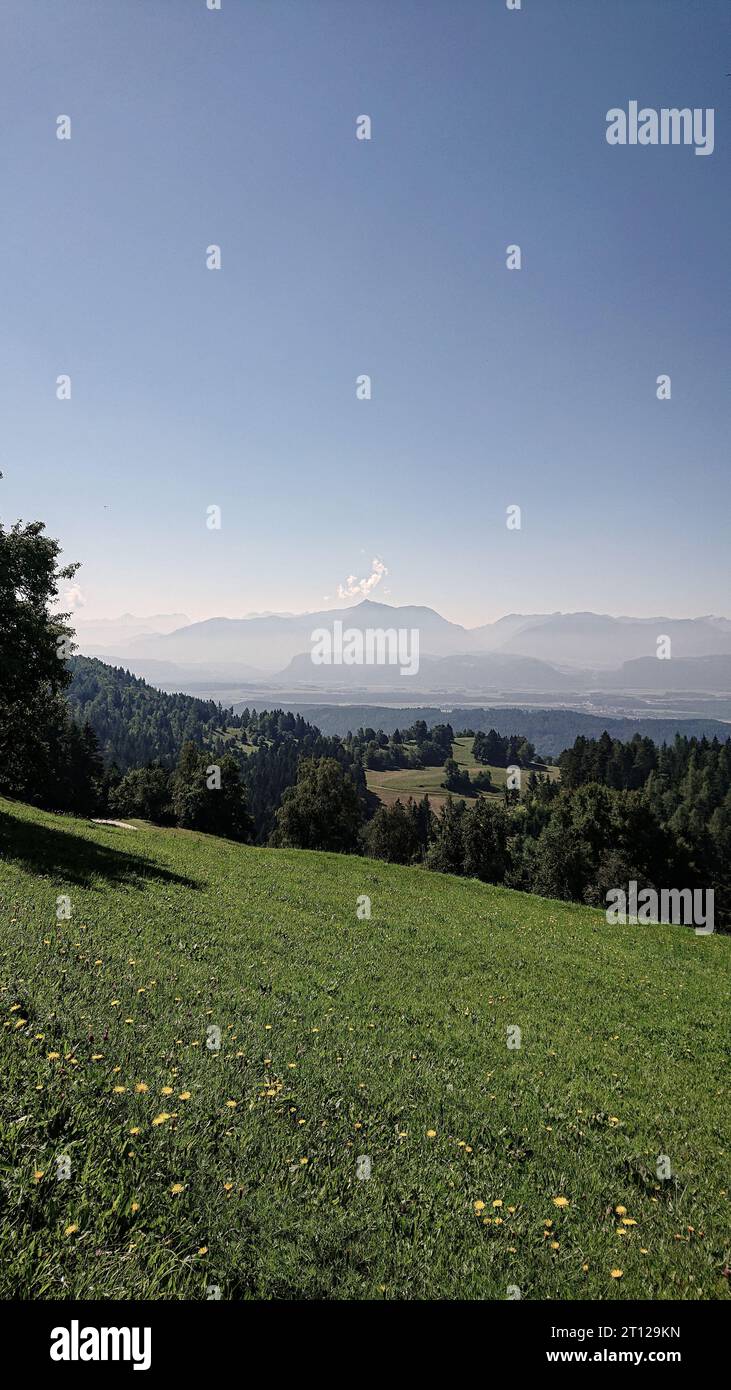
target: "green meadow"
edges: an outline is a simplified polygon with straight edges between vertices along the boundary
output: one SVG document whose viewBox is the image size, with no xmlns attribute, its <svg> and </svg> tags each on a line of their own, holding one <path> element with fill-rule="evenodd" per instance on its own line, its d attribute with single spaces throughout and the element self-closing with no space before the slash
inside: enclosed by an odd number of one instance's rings
<svg viewBox="0 0 731 1390">
<path fill-rule="evenodd" d="M 438 810 L 444 805 L 449 794 L 444 787 L 444 766 L 434 766 L 421 769 L 367 770 L 367 787 L 387 806 L 400 799 L 403 803 L 410 797 L 417 801 L 428 794 L 433 809 Z M 453 800 L 461 799 L 471 806 L 480 797 L 502 799 L 507 777 L 507 768 L 479 763 L 472 752 L 473 736 L 462 736 L 455 739 L 452 748 L 452 755 L 458 766 L 467 770 L 473 776 L 482 770 L 489 770 L 494 790 L 477 792 L 473 795 L 458 793 L 453 793 Z M 548 776 L 551 781 L 560 779 L 559 769 L 552 765 L 542 770 L 542 775 Z M 406 744 L 412 751 L 416 749 L 416 744 Z"/>
<path fill-rule="evenodd" d="M 667 926 L 608 926 L 601 911 L 357 857 L 249 847 L 180 830 L 105 827 L 0 801 L 0 919 L 2 928 L 0 1143 L 0 1296 L 34 1298 L 504 1299 L 516 1288 L 523 1299 L 729 1299 L 729 939 Z"/>
</svg>

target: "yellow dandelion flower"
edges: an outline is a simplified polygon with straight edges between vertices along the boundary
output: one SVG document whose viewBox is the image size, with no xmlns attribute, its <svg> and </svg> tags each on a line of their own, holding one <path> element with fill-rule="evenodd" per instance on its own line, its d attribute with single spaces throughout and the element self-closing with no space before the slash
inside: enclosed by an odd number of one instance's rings
<svg viewBox="0 0 731 1390">
<path fill-rule="evenodd" d="M 638 1223 L 636 1220 L 628 1217 L 622 1217 L 622 1224 L 625 1226 L 634 1226 Z"/>
<path fill-rule="evenodd" d="M 623 1271 L 620 1269 L 614 1269 L 610 1272 L 611 1274 L 611 1278 L 618 1279 L 623 1277 Z"/>
<path fill-rule="evenodd" d="M 64 1232 L 65 1236 L 69 1236 L 73 1234 L 78 1232 L 79 1228 L 78 1224 L 72 1224 L 67 1226 Z"/>
<path fill-rule="evenodd" d="M 560 1196 L 552 1198 L 554 1205 L 560 1208 L 566 1208 L 569 1204 L 569 1200 L 564 1196 Z"/>
<path fill-rule="evenodd" d="M 478 1213 L 485 1209 L 485 1202 L 481 1200 L 475 1200 L 473 1206 L 474 1204 L 474 1210 Z"/>
<path fill-rule="evenodd" d="M 226 1191 L 231 1191 L 233 1187 L 233 1183 L 231 1182 L 224 1182 L 223 1186 Z"/>
<path fill-rule="evenodd" d="M 208 1252 L 208 1246 L 203 1246 L 198 1249 L 198 1256 L 205 1256 Z"/>
<path fill-rule="evenodd" d="M 500 1208 L 504 1205 L 502 1199 L 497 1199 L 492 1202 L 493 1208 Z"/>
<path fill-rule="evenodd" d="M 140 1208 L 140 1204 L 134 1200 L 131 1204 L 130 1209 L 133 1214 L 137 1212 Z"/>
<path fill-rule="evenodd" d="M 188 1101 L 191 1097 L 191 1093 L 188 1091 L 184 1091 L 179 1094 L 179 1100 L 184 1101 Z"/>
<path fill-rule="evenodd" d="M 309 1160 L 308 1157 L 305 1156 L 300 1158 L 300 1165 L 304 1165 L 308 1164 Z"/>
<path fill-rule="evenodd" d="M 161 1112 L 151 1122 L 153 1126 L 158 1126 L 166 1122 L 172 1117 L 168 1112 Z"/>
<path fill-rule="evenodd" d="M 103 1060 L 103 1054 L 96 1053 L 91 1055 L 91 1061 Z"/>
<path fill-rule="evenodd" d="M 550 1248 L 556 1250 L 560 1249 L 560 1242 L 554 1240 L 554 1241 L 550 1242 Z"/>
<path fill-rule="evenodd" d="M 161 1089 L 161 1094 L 166 1095 L 171 1095 L 173 1092 L 173 1087 L 169 1086 L 163 1086 Z"/>
<path fill-rule="evenodd" d="M 619 1216 L 624 1216 L 627 1214 L 627 1210 L 625 1206 L 621 1205 L 617 1205 L 615 1208 L 615 1213 Z"/>
<path fill-rule="evenodd" d="M 113 1088 L 113 1093 L 120 1094 L 126 1092 L 126 1087 L 122 1085 L 118 1085 Z"/>
<path fill-rule="evenodd" d="M 131 1128 L 129 1132 L 131 1136 L 136 1136 L 141 1132 L 139 1127 L 136 1126 Z"/>
<path fill-rule="evenodd" d="M 60 1052 L 49 1052 L 47 1055 L 47 1060 L 60 1060 Z"/>
<path fill-rule="evenodd" d="M 237 1100 L 230 1099 L 225 1102 L 225 1106 L 228 1108 L 236 1108 L 238 1104 Z"/>
<path fill-rule="evenodd" d="M 171 1195 L 178 1195 L 183 1192 L 184 1188 L 184 1184 L 180 1183 L 175 1183 L 170 1187 Z"/>
<path fill-rule="evenodd" d="M 432 1129 L 426 1130 L 426 1136 L 428 1139 L 432 1139 L 436 1137 L 436 1131 Z"/>
<path fill-rule="evenodd" d="M 35 1170 L 33 1174 L 34 1181 L 37 1183 L 42 1180 L 44 1174 L 44 1170 Z"/>
<path fill-rule="evenodd" d="M 146 1093 L 149 1089 L 147 1083 L 142 1082 L 138 1082 L 135 1086 L 135 1092 L 141 1094 Z"/>
</svg>

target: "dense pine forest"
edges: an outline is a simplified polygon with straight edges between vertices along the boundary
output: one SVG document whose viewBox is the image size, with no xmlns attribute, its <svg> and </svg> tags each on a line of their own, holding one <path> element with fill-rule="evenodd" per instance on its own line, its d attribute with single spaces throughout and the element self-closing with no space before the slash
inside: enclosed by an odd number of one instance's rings
<svg viewBox="0 0 731 1390">
<path fill-rule="evenodd" d="M 73 655 L 68 664 L 71 680 L 66 694 L 74 720 L 81 726 L 88 723 L 94 732 L 106 763 L 114 763 L 121 773 L 155 760 L 168 768 L 174 765 L 185 741 L 201 744 L 207 741 L 223 726 L 223 711 L 219 704 L 180 694 L 169 694 L 156 689 L 128 671 L 107 665 L 96 659 Z M 228 712 L 225 723 L 232 728 L 240 727 L 240 718 Z"/>
</svg>

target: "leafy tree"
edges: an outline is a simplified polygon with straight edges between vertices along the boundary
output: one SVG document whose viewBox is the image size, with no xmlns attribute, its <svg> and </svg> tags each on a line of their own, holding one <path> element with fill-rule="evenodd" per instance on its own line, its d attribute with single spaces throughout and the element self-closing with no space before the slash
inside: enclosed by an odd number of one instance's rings
<svg viewBox="0 0 731 1390">
<path fill-rule="evenodd" d="M 209 833 L 223 836 L 240 841 L 250 842 L 254 835 L 254 822 L 247 809 L 246 792 L 242 782 L 240 770 L 236 760 L 229 754 L 224 754 L 220 761 L 220 786 L 212 790 L 208 787 L 206 809 L 201 827 Z M 208 754 L 202 754 L 202 762 L 206 767 L 210 765 Z"/>
<path fill-rule="evenodd" d="M 464 817 L 462 832 L 464 847 L 464 872 L 467 876 L 476 877 L 486 882 L 499 883 L 504 880 L 508 867 L 508 840 L 510 825 L 508 814 L 502 805 L 480 798 Z"/>
<path fill-rule="evenodd" d="M 253 823 L 246 806 L 246 796 L 237 762 L 231 755 L 224 755 L 219 764 L 213 763 L 209 752 L 200 750 L 189 740 L 183 746 L 177 766 L 171 781 L 171 803 L 177 824 L 184 828 L 194 829 L 238 840 L 249 841 L 253 834 Z"/>
<path fill-rule="evenodd" d="M 171 773 L 160 765 L 152 765 L 146 768 L 133 769 L 126 773 L 119 783 L 109 794 L 109 810 L 114 817 L 138 817 L 159 824 L 173 823 L 174 817 L 171 802 Z"/>
<path fill-rule="evenodd" d="M 93 802 L 93 776 L 96 766 L 90 741 L 84 745 L 69 721 L 66 707 L 60 696 L 68 681 L 64 657 L 70 650 L 72 632 L 67 621 L 69 614 L 54 612 L 61 581 L 72 578 L 77 565 L 59 566 L 60 542 L 45 535 L 42 522 L 17 523 L 7 532 L 0 523 L 0 791 L 59 809 L 82 809 Z M 76 778 L 82 783 L 73 791 Z"/>
<path fill-rule="evenodd" d="M 74 564 L 59 568 L 60 543 L 44 534 L 44 524 L 37 521 L 24 525 L 19 521 L 7 532 L 0 522 L 0 631 L 2 643 L 2 660 L 0 664 L 0 706 L 4 722 L 16 711 L 32 703 L 40 693 L 58 694 L 69 681 L 63 657 L 70 652 L 72 631 L 67 622 L 69 614 L 54 614 L 51 610 L 58 597 L 60 581 L 72 578 L 79 566 Z"/>
<path fill-rule="evenodd" d="M 566 828 L 554 817 L 541 833 L 536 846 L 535 859 L 535 877 L 530 889 L 545 897 L 583 901 L 585 891 L 591 880 L 591 850 L 575 825 Z"/>
<path fill-rule="evenodd" d="M 381 806 L 361 834 L 365 852 L 369 856 L 400 864 L 410 864 L 420 857 L 421 847 L 418 823 L 411 810 L 413 803 L 406 807 L 398 799 L 392 806 Z"/>
<path fill-rule="evenodd" d="M 429 868 L 445 873 L 462 874 L 464 867 L 464 835 L 465 803 L 461 801 L 455 802 L 449 795 L 441 815 L 436 822 L 433 840 L 428 850 L 426 862 Z"/>
<path fill-rule="evenodd" d="M 312 849 L 349 852 L 356 849 L 363 815 L 361 802 L 352 778 L 333 757 L 304 758 L 299 765 L 296 784 L 286 790 L 276 817 L 276 829 L 272 838 L 273 844 Z"/>
<path fill-rule="evenodd" d="M 444 764 L 444 776 L 443 785 L 449 791 L 470 795 L 473 789 L 469 774 L 465 769 L 459 767 L 455 760 L 449 757 Z"/>
</svg>

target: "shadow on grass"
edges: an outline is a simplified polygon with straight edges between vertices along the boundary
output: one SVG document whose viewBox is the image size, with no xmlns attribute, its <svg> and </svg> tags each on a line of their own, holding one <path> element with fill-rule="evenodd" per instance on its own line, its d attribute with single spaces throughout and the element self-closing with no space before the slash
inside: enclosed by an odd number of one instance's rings
<svg viewBox="0 0 731 1390">
<path fill-rule="evenodd" d="M 203 886 L 197 881 L 164 868 L 154 861 L 136 853 L 106 847 L 73 832 L 49 827 L 18 819 L 0 810 L 0 862 L 9 861 L 21 864 L 35 873 L 87 887 L 93 887 L 94 879 L 104 879 L 108 883 L 143 888 L 147 882 L 155 881 L 196 889 Z"/>
</svg>

